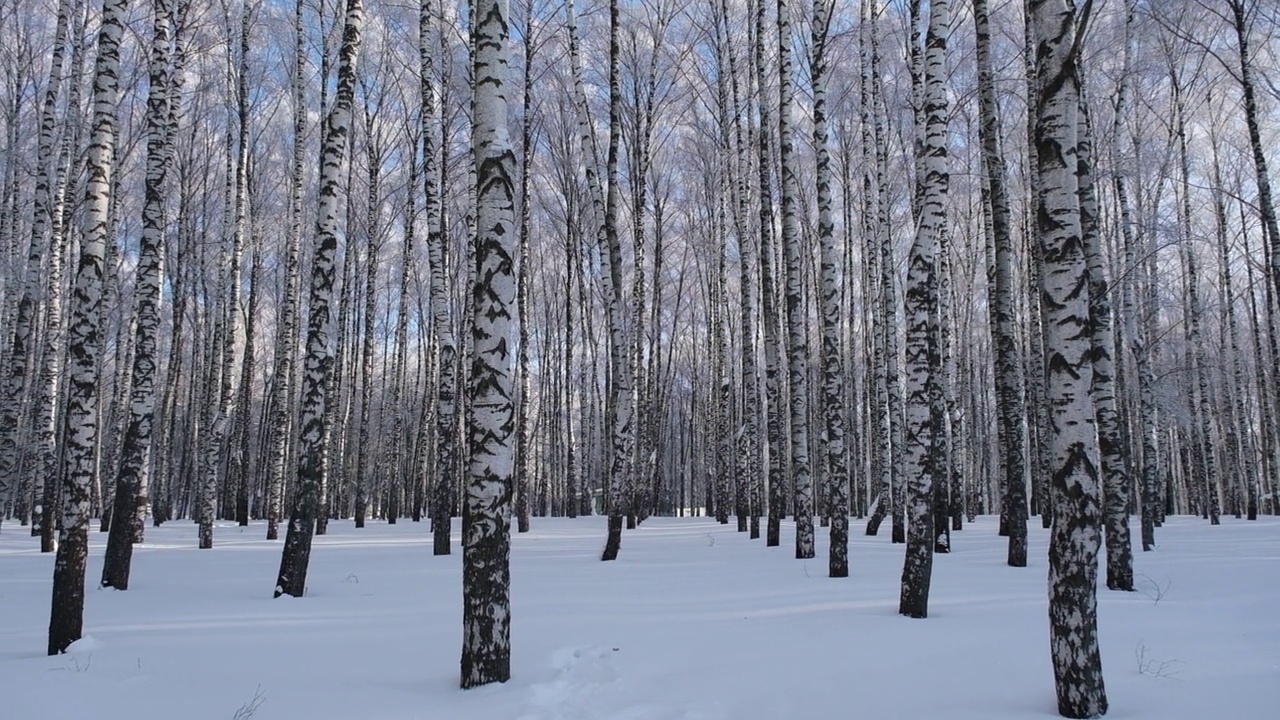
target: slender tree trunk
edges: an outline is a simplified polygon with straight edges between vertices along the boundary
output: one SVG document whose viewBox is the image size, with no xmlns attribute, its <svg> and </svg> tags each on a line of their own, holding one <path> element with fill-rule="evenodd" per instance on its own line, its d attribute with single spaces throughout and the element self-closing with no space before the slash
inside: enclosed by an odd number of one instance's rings
<svg viewBox="0 0 1280 720">
<path fill-rule="evenodd" d="M 618 36 L 620 19 L 618 0 L 610 0 L 610 48 L 609 71 L 610 99 L 609 135 L 605 175 L 606 186 L 603 231 L 603 249 L 607 251 L 608 279 L 606 286 L 606 314 L 609 326 L 610 379 L 612 414 L 609 420 L 611 443 L 611 466 L 610 470 L 608 534 L 602 560 L 615 560 L 619 550 L 623 520 L 630 492 L 632 467 L 633 417 L 632 368 L 622 325 L 622 256 L 618 228 L 618 207 L 620 200 L 617 171 L 621 125 L 621 93 L 618 74 L 619 58 Z"/>
<path fill-rule="evenodd" d="M 1092 356 L 1092 393 L 1103 477 L 1103 519 L 1107 556 L 1107 588 L 1126 592 L 1133 590 L 1133 559 L 1129 529 L 1129 464 L 1124 448 L 1117 405 L 1115 383 L 1115 365 L 1112 354 L 1115 342 L 1112 326 L 1111 294 L 1104 261 L 1093 165 L 1092 126 L 1082 77 L 1078 120 L 1077 171 L 1083 248 L 1088 268 L 1089 284 L 1090 340 Z"/>
<path fill-rule="evenodd" d="M 826 0 L 814 0 L 812 28 L 811 69 L 814 97 L 814 143 L 817 160 L 818 235 L 822 253 L 822 335 L 823 409 L 826 431 L 826 462 L 830 517 L 829 577 L 848 577 L 848 528 L 850 480 L 845 458 L 844 395 L 845 390 L 842 357 L 842 309 L 840 286 L 841 256 L 834 233 L 833 205 L 826 103 L 828 72 L 827 44 L 833 5 Z"/>
<path fill-rule="evenodd" d="M 1123 241 L 1124 265 L 1127 269 L 1123 284 L 1123 329 L 1132 354 L 1139 387 L 1139 434 L 1142 446 L 1139 486 L 1141 490 L 1141 535 L 1143 551 L 1154 550 L 1154 529 L 1156 524 L 1158 489 L 1158 468 L 1155 432 L 1154 374 L 1151 370 L 1148 349 L 1144 336 L 1145 331 L 1138 326 L 1139 294 L 1136 276 L 1141 276 L 1128 187 L 1128 177 L 1120 160 L 1121 155 L 1120 142 L 1122 125 L 1127 119 L 1128 97 L 1132 83 L 1134 0 L 1125 0 L 1125 18 L 1124 43 L 1122 51 L 1122 69 L 1115 96 L 1113 134 L 1113 185 L 1119 212 L 1119 220 Z"/>
<path fill-rule="evenodd" d="M 2 520 L 11 496 L 17 485 L 20 452 L 18 432 L 22 393 L 26 384 L 29 365 L 33 359 L 31 344 L 37 310 L 37 299 L 41 281 L 45 279 L 41 267 L 45 253 L 45 236 L 51 225 L 57 223 L 54 213 L 55 193 L 58 183 L 59 160 L 55 141 L 57 137 L 57 109 L 61 86 L 70 15 L 74 12 L 71 0 L 59 0 L 48 79 L 41 108 L 37 152 L 37 165 L 31 236 L 25 278 L 13 320 L 13 335 L 3 393 L 0 403 L 0 520 Z M 6 164 L 16 179 L 16 157 L 11 156 Z M 52 255 L 58 250 L 50 244 L 50 261 L 56 264 L 60 260 Z M 14 127 L 18 124 L 15 112 Z"/>
<path fill-rule="evenodd" d="M 154 412 L 158 330 L 164 255 L 165 203 L 164 187 L 170 156 L 173 129 L 169 104 L 174 95 L 171 89 L 171 30 L 172 8 L 168 0 L 156 0 L 154 4 L 153 37 L 150 60 L 150 83 L 147 108 L 147 164 L 140 250 L 135 291 L 137 319 L 132 375 L 130 405 L 119 471 L 116 477 L 115 522 L 110 532 L 101 581 L 101 586 L 128 589 L 133 544 L 142 531 L 144 511 L 149 502 L 146 492 Z"/>
<path fill-rule="evenodd" d="M 1220 267 L 1219 282 L 1223 308 L 1225 345 L 1229 354 L 1231 387 L 1228 391 L 1230 410 L 1227 446 L 1235 448 L 1238 459 L 1235 473 L 1245 489 L 1245 511 L 1249 520 L 1256 520 L 1258 511 L 1258 474 L 1252 460 L 1255 456 L 1250 440 L 1251 434 L 1244 398 L 1249 384 L 1246 380 L 1239 343 L 1238 321 L 1236 316 L 1227 221 L 1218 137 L 1215 128 L 1211 133 L 1213 160 L 1213 200 L 1216 236 Z M 1262 468 L 1270 466 L 1267 449 L 1263 447 Z M 1264 431 L 1262 435 L 1265 439 L 1268 434 Z M 1260 399 L 1265 400 L 1265 394 Z"/>
<path fill-rule="evenodd" d="M 1024 422 L 1026 415 L 1022 392 L 1023 382 L 1021 361 L 1019 355 L 1014 301 L 1015 286 L 1013 272 L 1014 252 L 1008 195 L 1005 184 L 1005 165 L 1001 141 L 1002 134 L 995 91 L 991 56 L 988 6 L 986 0 L 974 0 L 981 122 L 979 128 L 983 150 L 983 165 L 989 199 L 991 220 L 989 230 L 995 251 L 995 286 L 990 290 L 994 324 L 992 331 L 996 354 L 996 377 L 1001 465 L 1003 469 L 1002 484 L 1004 491 L 1002 506 L 1009 537 L 1007 563 L 1013 567 L 1025 567 L 1027 563 L 1027 511 L 1026 504 Z"/>
<path fill-rule="evenodd" d="M 534 43 L 533 34 L 534 3 L 530 0 L 526 3 L 523 29 L 524 63 L 522 95 L 519 230 L 519 269 L 517 293 L 519 316 L 519 400 L 516 430 L 515 508 L 518 532 L 528 532 L 530 528 L 530 484 L 528 480 L 530 471 L 529 408 L 531 397 L 529 362 L 530 291 L 529 242 L 531 208 L 530 195 L 533 148 L 533 122 L 532 111 Z"/>
<path fill-rule="evenodd" d="M 324 121 L 316 227 L 316 246 L 312 266 L 307 344 L 302 387 L 301 436 L 294 507 L 289 521 L 274 597 L 286 594 L 299 598 L 304 594 L 314 526 L 320 509 L 320 483 L 325 457 L 326 383 L 333 363 L 330 355 L 331 311 L 338 228 L 338 212 L 342 166 L 351 130 L 355 79 L 355 65 L 359 51 L 364 15 L 362 0 L 347 0 L 338 71 L 338 84 L 334 103 Z"/>
<path fill-rule="evenodd" d="M 71 297 L 71 321 L 68 333 L 69 378 L 65 429 L 63 491 L 63 525 L 54 568 L 48 655 L 60 654 L 82 636 L 84 605 L 84 580 L 88 549 L 89 493 L 94 473 L 93 450 L 98 432 L 96 408 L 99 379 L 98 358 L 101 351 L 101 312 L 103 264 L 106 253 L 111 199 L 116 143 L 116 113 L 119 97 L 120 45 L 126 8 L 124 0 L 104 0 L 94 73 L 93 126 L 88 152 L 84 220 L 80 254 Z"/>
<path fill-rule="evenodd" d="M 438 348 L 439 376 L 436 391 L 436 441 L 435 476 L 432 485 L 432 512 L 433 550 L 435 555 L 450 555 L 450 536 L 457 463 L 457 418 L 456 391 L 458 372 L 458 352 L 450 315 L 450 293 L 446 283 L 445 231 L 441 214 L 440 175 L 437 152 L 436 106 L 433 51 L 430 41 L 435 31 L 432 0 L 422 0 L 419 18 L 419 49 L 423 134 L 423 179 L 427 225 L 427 242 L 430 267 L 430 302 Z"/>
<path fill-rule="evenodd" d="M 794 85 L 792 65 L 792 34 L 789 0 L 777 0 L 777 13 L 779 60 L 779 153 L 781 168 L 782 243 L 786 273 L 785 292 L 790 400 L 790 449 L 796 525 L 796 559 L 814 558 L 813 504 L 814 500 L 809 457 L 808 350 L 805 333 L 807 314 L 803 301 L 801 242 L 798 211 L 798 159 L 795 154 L 793 121 Z"/>
<path fill-rule="evenodd" d="M 743 131 L 744 102 L 741 96 L 734 43 L 728 43 L 727 52 L 730 70 L 732 107 L 732 123 L 737 152 L 733 156 L 732 174 L 736 201 L 733 216 L 739 255 L 739 283 L 741 298 L 741 407 L 742 425 L 739 446 L 740 463 L 745 495 L 741 503 L 746 512 L 750 539 L 759 539 L 763 481 L 761 462 L 761 446 L 759 375 L 756 340 L 758 335 L 758 262 L 756 244 L 750 233 L 749 216 L 750 189 L 748 178 L 750 163 L 748 143 Z M 656 351 L 654 347 L 649 370 L 651 394 L 656 394 Z M 721 0 L 720 11 L 727 24 L 729 13 L 727 1 Z M 659 418 L 649 417 L 651 432 L 657 436 Z M 660 296 L 657 290 L 659 277 L 655 266 L 655 309 Z M 654 311 L 650 328 L 656 330 L 660 316 Z M 649 414 L 643 411 L 638 416 L 645 419 Z M 661 238 L 661 231 L 658 227 L 656 234 Z M 743 530 L 739 516 L 739 531 Z M 754 133 L 749 133 L 754 144 Z"/>
<path fill-rule="evenodd" d="M 254 337 L 258 284 L 262 263 L 262 251 L 253 247 L 252 210 L 250 203 L 250 164 L 252 160 L 249 145 L 250 128 L 248 95 L 249 77 L 248 61 L 251 23 L 252 4 L 245 3 L 242 12 L 239 45 L 237 79 L 238 153 L 237 180 L 237 232 L 253 254 L 250 273 L 250 286 L 245 326 L 245 346 L 239 391 L 240 400 L 236 408 L 237 417 L 236 430 L 242 439 L 239 444 L 247 450 L 252 412 L 252 385 L 254 362 Z M 247 452 L 238 452 L 233 447 L 230 452 L 230 470 L 228 474 L 235 486 L 235 516 L 238 526 L 248 526 L 248 492 L 249 459 Z M 241 312 L 238 303 L 228 311 L 237 315 Z M 227 338 L 234 343 L 234 334 Z"/>
<path fill-rule="evenodd" d="M 384 158 L 376 133 L 374 112 L 366 105 L 365 112 L 367 183 L 366 214 L 366 254 L 363 326 L 361 333 L 359 437 L 354 481 L 358 524 L 363 525 L 368 482 L 367 476 L 373 474 L 369 464 L 373 441 L 373 382 L 377 300 L 377 279 L 378 257 L 381 244 L 381 168 Z M 403 484 L 394 464 L 387 468 L 391 473 L 388 484 L 391 488 L 402 488 Z M 398 405 L 391 405 L 391 412 L 398 412 Z M 400 377 L 393 377 L 393 382 L 399 385 Z M 392 437 L 392 442 L 399 442 L 398 435 Z M 409 194 L 413 195 L 414 187 Z"/>
<path fill-rule="evenodd" d="M 780 527 L 785 508 L 787 444 L 784 440 L 784 423 L 783 404 L 785 393 L 782 363 L 784 359 L 780 317 L 776 299 L 773 198 L 770 170 L 772 159 L 770 151 L 771 119 L 765 84 L 765 66 L 766 0 L 756 0 L 756 39 L 753 63 L 759 119 L 757 170 L 758 174 L 761 284 L 761 317 L 764 324 L 766 412 L 768 464 L 768 518 L 766 530 L 766 547 L 780 546 Z"/>
<path fill-rule="evenodd" d="M 919 145 L 917 191 L 920 202 L 916 236 L 910 254 L 904 312 L 907 323 L 906 346 L 906 444 L 904 448 L 904 477 L 908 484 L 907 515 L 907 543 L 901 587 L 899 613 L 914 618 L 927 618 L 932 563 L 937 531 L 932 508 L 935 482 L 944 482 L 938 463 L 942 456 L 934 447 L 942 441 L 939 412 L 941 363 L 938 327 L 938 273 L 937 252 L 946 221 L 945 207 L 949 181 L 949 162 L 946 144 L 948 103 L 945 82 L 946 40 L 950 27 L 949 0 L 931 0 L 923 59 L 920 116 L 923 122 L 923 136 Z"/>
<path fill-rule="evenodd" d="M 249 129 L 248 128 L 247 78 L 236 82 L 238 127 L 232 195 L 234 205 L 229 254 L 226 259 L 225 276 L 222 282 L 223 299 L 215 325 L 215 352 L 220 354 L 210 378 L 211 407 L 208 433 L 204 440 L 204 459 L 199 515 L 199 549 L 213 548 L 213 523 L 216 518 L 222 455 L 235 410 L 235 391 L 234 374 L 237 332 L 240 309 L 241 265 L 247 231 L 248 215 Z M 241 62 L 239 75 L 247 74 L 247 65 Z M 245 23 L 249 20 L 246 8 Z M 247 33 L 242 32 L 242 37 L 247 39 Z"/>
<path fill-rule="evenodd" d="M 276 402 L 271 430 L 272 447 L 267 504 L 267 540 L 278 539 L 278 522 L 283 513 L 288 446 L 293 427 L 292 408 L 294 370 L 297 336 L 302 214 L 302 180 L 306 118 L 305 95 L 302 72 L 305 65 L 303 12 L 304 0 L 297 0 L 294 17 L 295 51 L 292 84 L 294 120 L 293 129 L 293 151 L 290 178 L 290 215 L 285 270 L 285 290 L 279 309 L 280 326 L 275 349 L 274 383 Z"/>
</svg>

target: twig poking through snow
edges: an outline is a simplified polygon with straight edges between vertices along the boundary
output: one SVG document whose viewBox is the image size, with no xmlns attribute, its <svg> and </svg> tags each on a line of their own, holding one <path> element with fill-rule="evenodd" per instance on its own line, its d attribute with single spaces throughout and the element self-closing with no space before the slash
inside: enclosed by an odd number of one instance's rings
<svg viewBox="0 0 1280 720">
<path fill-rule="evenodd" d="M 1135 648 L 1135 658 L 1138 670 L 1140 674 L 1166 679 L 1176 679 L 1181 672 L 1178 667 L 1183 662 L 1179 660 L 1157 661 L 1156 659 L 1149 657 L 1149 649 L 1141 640 Z"/>
<path fill-rule="evenodd" d="M 1167 579 L 1164 585 L 1162 586 L 1151 578 L 1145 574 L 1141 574 L 1137 577 L 1140 582 L 1139 590 L 1147 597 L 1153 601 L 1153 605 L 1158 605 L 1159 603 L 1167 593 L 1172 583 L 1172 579 Z"/>
<path fill-rule="evenodd" d="M 233 716 L 233 720 L 248 720 L 254 716 L 261 705 L 265 703 L 266 697 L 259 684 L 255 689 L 255 694 L 249 701 L 241 705 Z"/>
</svg>

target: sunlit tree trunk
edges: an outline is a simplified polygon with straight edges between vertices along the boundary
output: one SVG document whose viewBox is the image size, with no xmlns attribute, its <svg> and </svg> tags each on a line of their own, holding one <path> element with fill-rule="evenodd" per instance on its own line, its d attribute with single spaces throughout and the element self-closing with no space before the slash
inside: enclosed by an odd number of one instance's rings
<svg viewBox="0 0 1280 720">
<path fill-rule="evenodd" d="M 608 535 L 602 559 L 606 561 L 616 559 L 619 549 L 624 515 L 628 512 L 632 469 L 633 415 L 633 390 L 631 360 L 622 325 L 622 255 L 618 229 L 620 194 L 618 183 L 618 163 L 621 126 L 621 92 L 618 76 L 619 52 L 618 34 L 620 22 L 618 0 L 610 0 L 609 103 L 609 133 L 605 170 L 605 204 L 603 220 L 603 251 L 607 256 L 607 275 L 605 304 L 609 330 L 611 413 L 608 423 L 610 442 L 609 501 Z"/>
<path fill-rule="evenodd" d="M 435 32 L 432 0 L 423 0 L 420 6 L 419 25 L 419 62 L 423 133 L 423 177 L 430 276 L 430 303 L 438 351 L 439 375 L 436 390 L 436 437 L 435 474 L 432 485 L 432 510 L 433 552 L 437 555 L 450 554 L 450 533 L 458 462 L 456 433 L 457 415 L 456 392 L 459 358 L 450 313 L 450 293 L 446 283 L 446 235 L 441 214 L 440 177 L 437 143 L 434 51 L 431 42 Z"/>
<path fill-rule="evenodd" d="M 153 5 L 153 39 L 151 47 L 147 109 L 147 165 L 140 251 L 136 277 L 137 322 L 132 373 L 130 407 L 119 470 L 116 477 L 115 520 L 110 532 L 101 581 L 102 586 L 126 591 L 130 574 L 133 542 L 142 532 L 144 510 L 149 501 L 146 492 L 154 414 L 160 296 L 163 279 L 164 235 L 166 221 L 164 187 L 171 151 L 172 125 L 169 104 L 174 95 L 171 86 L 171 6 L 168 0 L 156 0 Z"/>
<path fill-rule="evenodd" d="M 287 531 L 274 595 L 303 596 L 315 524 L 320 508 L 320 479 L 323 472 L 327 375 L 331 372 L 330 337 L 332 330 L 331 311 L 339 219 L 338 214 L 342 167 L 351 131 L 355 80 L 355 66 L 360 46 L 364 14 L 362 0 L 347 0 L 339 61 L 337 90 L 333 105 L 324 120 L 316 226 L 316 244 L 312 267 L 307 344 L 302 382 L 301 435 L 297 472 L 296 496 Z"/>
<path fill-rule="evenodd" d="M 517 299 L 514 194 L 515 158 L 508 134 L 508 103 L 506 95 L 509 80 L 508 13 L 506 0 L 479 0 L 476 5 L 474 72 L 476 83 L 473 135 L 477 185 L 477 238 L 472 331 L 475 351 L 470 375 L 468 424 L 471 462 L 464 505 L 463 575 L 463 645 L 460 683 L 465 689 L 493 682 L 505 682 L 510 676 L 510 628 L 509 583 L 510 522 L 515 442 L 515 359 L 510 350 L 516 343 Z"/>
<path fill-rule="evenodd" d="M 68 329 L 68 385 L 65 423 L 62 528 L 54 567 L 48 655 L 61 654 L 83 634 L 85 568 L 88 554 L 89 492 L 95 470 L 93 452 L 99 428 L 96 411 L 99 371 L 103 263 L 107 244 L 114 240 L 108 236 L 112 181 L 116 148 L 116 114 L 119 97 L 120 45 L 126 8 L 124 0 L 104 0 L 94 73 L 92 134 L 89 142 L 81 250 L 71 295 L 70 325 Z"/>
</svg>

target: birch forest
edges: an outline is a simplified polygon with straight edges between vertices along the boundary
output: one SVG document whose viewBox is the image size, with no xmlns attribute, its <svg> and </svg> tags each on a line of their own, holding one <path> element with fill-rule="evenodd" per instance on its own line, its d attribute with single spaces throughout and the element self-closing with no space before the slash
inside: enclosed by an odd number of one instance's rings
<svg viewBox="0 0 1280 720">
<path fill-rule="evenodd" d="M 49 653 L 80 638 L 89 543 L 108 547 L 102 587 L 128 588 L 132 548 L 162 523 L 191 523 L 190 544 L 215 553 L 227 521 L 263 529 L 284 548 L 275 594 L 303 595 L 311 541 L 332 523 L 423 522 L 438 556 L 451 554 L 450 518 L 463 517 L 466 600 L 463 686 L 506 680 L 510 673 L 507 580 L 510 537 L 546 517 L 608 516 L 602 559 L 626 556 L 629 532 L 651 516 L 707 516 L 777 547 L 783 520 L 795 520 L 795 558 L 815 558 L 815 535 L 830 533 L 829 575 L 850 575 L 850 517 L 904 552 L 900 613 L 927 618 L 931 570 L 977 515 L 998 515 L 1010 567 L 1027 566 L 1027 534 L 1049 529 L 1050 625 L 1059 712 L 1073 718 L 1106 713 L 1094 611 L 1097 592 L 1134 590 L 1134 555 L 1156 549 L 1165 517 L 1248 518 L 1280 513 L 1280 236 L 1270 176 L 1280 156 L 1280 5 L 1264 0 L 420 0 L 0 0 L 0 526 L 57 553 Z"/>
</svg>

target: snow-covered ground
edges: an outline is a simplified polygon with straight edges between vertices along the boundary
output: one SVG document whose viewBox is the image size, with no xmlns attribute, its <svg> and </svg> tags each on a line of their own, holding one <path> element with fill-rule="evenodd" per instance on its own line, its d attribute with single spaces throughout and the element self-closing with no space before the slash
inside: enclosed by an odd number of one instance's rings
<svg viewBox="0 0 1280 720">
<path fill-rule="evenodd" d="M 22 527 L 7 522 L 0 534 L 0 718 L 24 720 L 171 718 L 529 720 L 778 720 L 821 717 L 986 719 L 1056 717 L 1046 617 L 1046 534 L 1033 519 L 1029 568 L 1009 569 L 992 518 L 982 518 L 954 536 L 955 553 L 935 558 L 929 619 L 913 620 L 896 615 L 902 547 L 863 535 L 863 522 L 853 522 L 849 579 L 827 578 L 825 529 L 820 529 L 817 560 L 793 560 L 791 524 L 784 525 L 782 548 L 769 548 L 707 518 L 653 518 L 625 534 L 619 561 L 600 563 L 604 519 L 534 519 L 532 532 L 513 538 L 513 680 L 464 692 L 457 688 L 461 627 L 460 550 L 448 557 L 432 557 L 426 523 L 373 524 L 357 532 L 350 522 L 333 522 L 314 548 L 305 599 L 271 598 L 281 545 L 263 540 L 264 526 L 218 525 L 215 550 L 196 550 L 196 527 L 179 521 L 147 530 L 147 543 L 136 550 L 130 591 L 96 590 L 105 535 L 93 534 L 84 639 L 67 656 L 45 657 L 52 561 Z M 1100 631 L 1111 718 L 1190 719 L 1275 718 L 1280 665 L 1280 519 L 1268 517 L 1252 523 L 1226 518 L 1218 528 L 1193 518 L 1172 518 L 1158 534 L 1159 552 L 1136 554 L 1139 593 L 1100 592 Z"/>
</svg>

